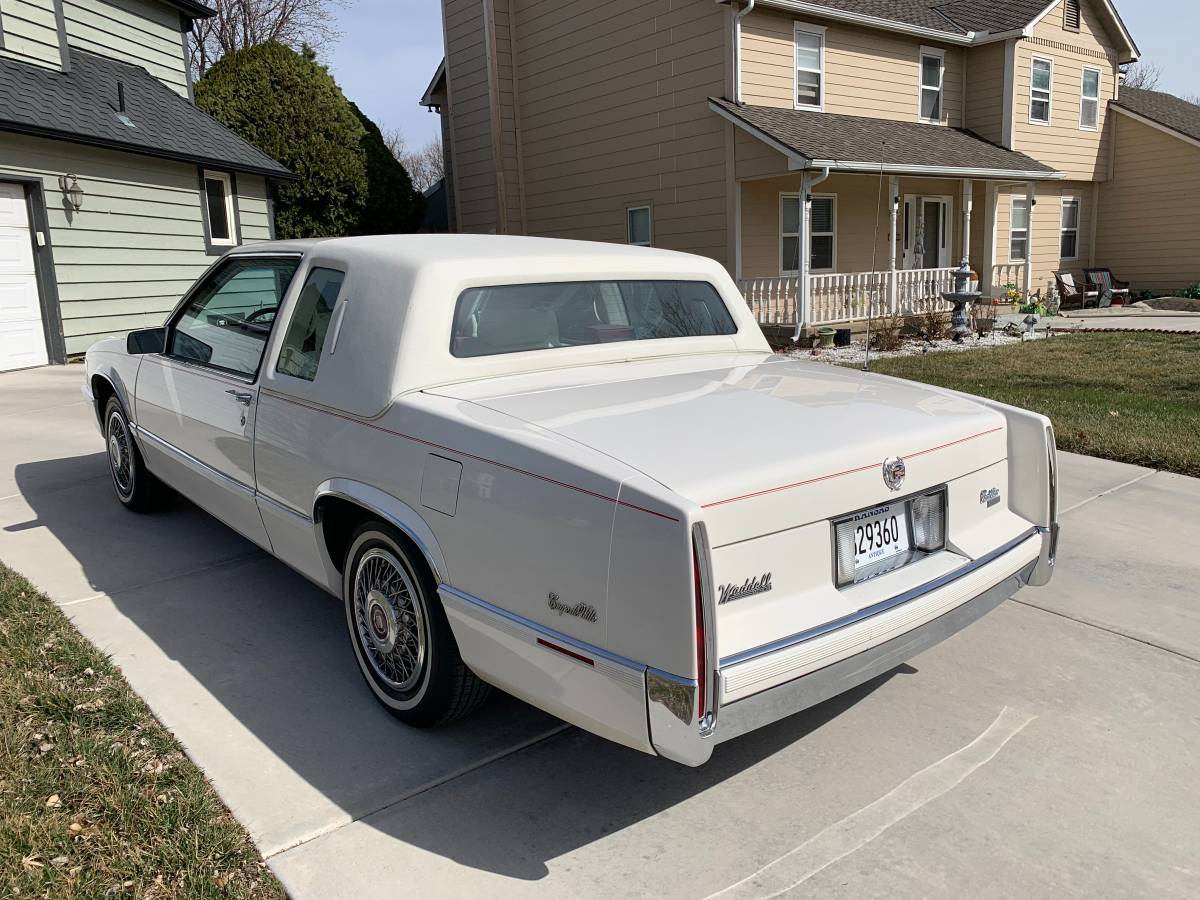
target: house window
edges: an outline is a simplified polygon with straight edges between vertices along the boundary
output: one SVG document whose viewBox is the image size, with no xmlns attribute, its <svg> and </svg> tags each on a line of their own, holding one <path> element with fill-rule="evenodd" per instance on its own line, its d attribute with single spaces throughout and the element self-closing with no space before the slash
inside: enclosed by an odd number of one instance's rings
<svg viewBox="0 0 1200 900">
<path fill-rule="evenodd" d="M 1049 124 L 1051 115 L 1052 71 L 1052 60 L 1034 57 L 1032 61 L 1029 118 L 1030 122 L 1037 124 Z"/>
<path fill-rule="evenodd" d="M 1064 9 L 1064 29 L 1076 32 L 1080 31 L 1081 13 L 1079 0 L 1065 0 Z"/>
<path fill-rule="evenodd" d="M 945 60 L 943 51 L 922 47 L 920 59 L 920 103 L 919 118 L 925 122 L 941 122 L 943 113 L 943 91 Z"/>
<path fill-rule="evenodd" d="M 1080 127 L 1089 130 L 1096 130 L 1098 126 L 1098 118 L 1101 72 L 1097 67 L 1084 66 L 1082 72 L 1080 119 Z"/>
<path fill-rule="evenodd" d="M 1063 197 L 1062 201 L 1060 235 L 1060 258 L 1066 260 L 1078 259 L 1079 224 L 1080 216 L 1080 199 L 1073 197 Z"/>
<path fill-rule="evenodd" d="M 794 30 L 795 56 L 795 108 L 800 109 L 821 109 L 823 105 L 823 71 L 825 31 L 823 27 L 796 23 Z"/>
<path fill-rule="evenodd" d="M 1027 198 L 1023 197 L 1013 197 L 1012 201 L 1010 223 L 1010 261 L 1025 261 L 1028 257 L 1029 225 L 1029 210 Z"/>
<path fill-rule="evenodd" d="M 836 257 L 836 198 L 831 195 L 813 195 L 811 203 L 809 272 L 830 272 L 834 270 Z M 801 208 L 799 195 L 791 194 L 781 196 L 781 273 L 786 274 L 798 274 L 800 267 L 799 253 L 800 243 L 799 239 Z"/>
<path fill-rule="evenodd" d="M 650 246 L 652 241 L 651 210 L 649 206 L 627 208 L 627 239 L 629 244 L 639 246 Z"/>
<path fill-rule="evenodd" d="M 228 247 L 238 244 L 232 180 L 228 173 L 204 170 L 202 179 L 206 217 L 206 237 L 209 245 L 215 247 Z"/>
</svg>

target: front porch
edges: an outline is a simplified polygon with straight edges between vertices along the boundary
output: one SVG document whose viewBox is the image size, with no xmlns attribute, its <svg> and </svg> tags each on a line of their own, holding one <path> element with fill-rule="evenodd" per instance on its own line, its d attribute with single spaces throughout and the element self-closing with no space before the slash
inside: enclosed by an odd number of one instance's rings
<svg viewBox="0 0 1200 900">
<path fill-rule="evenodd" d="M 953 271 L 967 258 L 985 297 L 1003 297 L 1011 285 L 1028 293 L 1030 271 L 1026 262 L 993 262 L 995 242 L 995 213 L 985 214 L 996 186 L 987 180 L 889 176 L 855 174 L 831 175 L 812 185 L 813 175 L 788 175 L 739 182 L 738 285 L 760 325 L 798 325 L 803 329 L 835 323 L 848 323 L 891 314 L 919 315 L 933 309 L 949 309 L 941 295 L 953 289 Z M 807 260 L 798 258 L 801 246 L 807 246 Z M 807 199 L 801 208 L 802 189 Z"/>
<path fill-rule="evenodd" d="M 945 307 L 941 294 L 952 289 L 954 269 L 967 259 L 985 296 L 1002 297 L 1011 285 L 1024 294 L 1032 293 L 1034 276 L 1046 267 L 1042 224 L 1038 224 L 1039 244 L 1033 241 L 1039 182 L 1062 181 L 1063 174 L 965 131 L 938 125 L 735 104 L 710 98 L 710 108 L 731 123 L 735 211 L 733 235 L 734 265 L 739 286 L 761 325 L 794 325 L 797 334 L 814 326 L 891 314 L 911 315 Z"/>
</svg>

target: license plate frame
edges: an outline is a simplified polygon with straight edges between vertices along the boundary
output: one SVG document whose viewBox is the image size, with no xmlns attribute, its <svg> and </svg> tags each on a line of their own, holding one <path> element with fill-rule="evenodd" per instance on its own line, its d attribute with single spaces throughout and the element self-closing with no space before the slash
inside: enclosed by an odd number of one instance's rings
<svg viewBox="0 0 1200 900">
<path fill-rule="evenodd" d="M 946 512 L 947 488 L 943 486 L 896 498 L 884 500 L 871 506 L 862 508 L 830 520 L 832 568 L 834 583 L 840 589 L 856 585 L 901 568 L 928 554 L 932 550 L 919 547 L 914 532 L 913 501 L 918 498 L 937 493 L 941 494 L 943 522 Z M 856 521 L 863 521 L 881 516 L 884 509 L 898 517 L 903 510 L 903 540 L 900 549 L 868 561 L 866 565 L 858 565 L 859 554 L 853 553 L 851 557 L 854 563 L 848 571 L 845 567 L 839 548 L 839 539 L 845 539 L 846 535 L 839 535 L 839 529 Z M 850 528 L 849 535 L 853 536 L 854 530 Z"/>
</svg>

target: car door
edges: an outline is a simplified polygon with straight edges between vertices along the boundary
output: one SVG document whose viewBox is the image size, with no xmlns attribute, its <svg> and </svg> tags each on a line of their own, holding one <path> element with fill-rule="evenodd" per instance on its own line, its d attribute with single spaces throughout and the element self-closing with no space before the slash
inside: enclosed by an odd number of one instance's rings
<svg viewBox="0 0 1200 900">
<path fill-rule="evenodd" d="M 198 282 L 167 323 L 163 353 L 145 356 L 137 377 L 134 414 L 141 445 L 150 470 L 204 509 L 261 546 L 270 546 L 256 503 L 253 441 L 259 372 L 277 311 L 300 262 L 299 255 L 238 255 L 227 258 Z"/>
</svg>

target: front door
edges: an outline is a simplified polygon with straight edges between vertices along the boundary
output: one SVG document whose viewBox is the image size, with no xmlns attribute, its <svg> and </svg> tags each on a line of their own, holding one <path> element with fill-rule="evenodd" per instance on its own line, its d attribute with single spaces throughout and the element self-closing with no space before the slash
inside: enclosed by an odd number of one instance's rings
<svg viewBox="0 0 1200 900">
<path fill-rule="evenodd" d="M 907 195 L 905 199 L 902 237 L 903 243 L 903 267 L 907 269 L 923 269 L 946 268 L 950 266 L 952 233 L 951 227 L 951 198 L 946 196 Z"/>
<path fill-rule="evenodd" d="M 21 184 L 0 181 L 0 371 L 44 365 L 48 359 L 25 192 Z"/>
<path fill-rule="evenodd" d="M 277 310 L 298 266 L 299 256 L 236 256 L 221 263 L 196 286 L 168 324 L 163 353 L 144 357 L 137 376 L 135 418 L 150 469 L 200 506 L 260 545 L 270 546 L 255 500 L 253 436 L 259 374 Z"/>
</svg>

